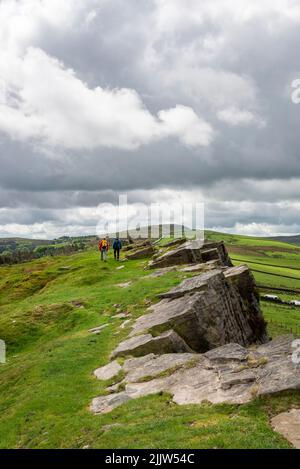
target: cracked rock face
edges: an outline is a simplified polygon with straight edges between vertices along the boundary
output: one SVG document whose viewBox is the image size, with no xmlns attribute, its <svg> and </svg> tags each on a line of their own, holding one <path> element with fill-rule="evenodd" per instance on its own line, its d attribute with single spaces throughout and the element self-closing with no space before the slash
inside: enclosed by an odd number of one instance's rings
<svg viewBox="0 0 300 469">
<path fill-rule="evenodd" d="M 149 313 L 137 319 L 132 329 L 131 336 L 148 333 L 156 336 L 165 331 L 171 329 L 175 331 L 194 352 L 203 352 L 228 343 L 238 343 L 244 346 L 267 341 L 266 326 L 259 307 L 258 298 L 253 277 L 247 266 L 232 267 L 224 271 L 218 269 L 209 271 L 185 280 L 180 285 L 165 293 L 160 295 L 161 301 L 148 309 Z M 153 349 L 148 351 L 156 353 Z"/>
<path fill-rule="evenodd" d="M 220 403 L 243 404 L 260 395 L 271 394 L 293 389 L 300 389 L 300 367 L 292 362 L 291 356 L 293 351 L 292 346 L 293 336 L 285 336 L 268 343 L 268 346 L 262 345 L 251 349 L 247 349 L 237 344 L 228 344 L 203 354 L 174 354 L 156 355 L 152 354 L 139 358 L 127 359 L 122 367 L 126 375 L 124 380 L 125 390 L 120 393 L 112 394 L 94 399 L 91 408 L 93 412 L 99 413 L 108 412 L 122 403 L 139 397 L 161 392 L 169 392 L 173 397 L 173 401 L 178 404 L 199 404 L 204 401 L 208 401 L 214 404 Z"/>
</svg>

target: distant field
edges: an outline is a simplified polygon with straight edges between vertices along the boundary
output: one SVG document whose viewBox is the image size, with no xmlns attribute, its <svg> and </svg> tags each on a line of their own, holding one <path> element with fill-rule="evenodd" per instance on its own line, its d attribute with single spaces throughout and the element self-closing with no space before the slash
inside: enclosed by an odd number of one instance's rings
<svg viewBox="0 0 300 469">
<path fill-rule="evenodd" d="M 214 240 L 224 240 L 228 249 L 234 264 L 237 265 L 247 263 L 251 269 L 258 285 L 262 293 L 272 293 L 277 295 L 286 300 L 300 300 L 300 246 L 289 244 L 279 241 L 275 241 L 258 238 L 235 235 L 230 235 L 211 232 L 207 232 L 207 238 Z M 265 316 L 269 323 L 269 328 L 272 335 L 276 335 L 289 332 L 293 332 L 300 335 L 300 308 L 289 306 L 276 305 L 266 302 L 262 302 L 262 308 Z"/>
<path fill-rule="evenodd" d="M 179 283 L 184 273 L 170 272 L 160 278 L 148 278 L 144 260 L 123 262 L 124 268 L 117 271 L 118 264 L 110 257 L 107 264 L 100 264 L 98 252 L 92 250 L 67 256 L 49 257 L 18 265 L 0 267 L 0 337 L 6 340 L 8 348 L 8 362 L 0 367 L 0 448 L 83 448 L 87 445 L 91 448 L 286 448 L 290 446 L 281 436 L 273 432 L 269 424 L 269 417 L 292 406 L 300 407 L 299 392 L 270 398 L 258 399 L 246 405 L 200 405 L 176 406 L 168 395 L 156 395 L 134 400 L 105 415 L 95 416 L 90 414 L 88 407 L 92 398 L 104 392 L 107 384 L 96 380 L 91 374 L 94 369 L 107 363 L 111 352 L 119 342 L 127 336 L 129 327 L 120 328 L 123 319 L 113 318 L 117 308 L 129 311 L 135 319 L 146 311 L 148 301 L 157 301 L 157 294 Z M 259 239 L 240 237 L 211 233 L 210 239 L 224 239 L 236 263 L 248 261 L 251 268 L 264 271 L 263 275 L 254 271 L 258 284 L 269 284 L 268 292 L 273 288 L 300 289 L 300 275 L 296 269 L 300 267 L 300 248 L 281 243 L 260 243 Z M 272 337 L 300 329 L 300 309 L 262 302 L 263 312 L 269 323 L 269 332 Z M 109 324 L 99 335 L 90 335 L 87 330 L 103 324 Z M 293 299 L 300 296 L 287 292 L 276 292 L 282 297 Z M 117 284 L 132 281 L 130 288 L 120 289 Z"/>
</svg>

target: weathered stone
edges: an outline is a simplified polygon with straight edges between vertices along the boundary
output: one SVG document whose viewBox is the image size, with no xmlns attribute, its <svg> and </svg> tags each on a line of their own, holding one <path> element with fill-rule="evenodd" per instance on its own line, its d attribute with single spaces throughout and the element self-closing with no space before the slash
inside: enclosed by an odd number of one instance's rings
<svg viewBox="0 0 300 469">
<path fill-rule="evenodd" d="M 132 240 L 132 243 L 128 244 L 127 246 L 123 247 L 123 251 L 129 251 L 141 249 L 143 248 L 151 245 L 151 241 L 146 239 L 142 240 L 135 240 L 137 241 Z"/>
<path fill-rule="evenodd" d="M 120 313 L 119 313 L 115 315 L 112 316 L 112 318 L 117 319 L 129 319 L 127 318 L 131 316 L 132 315 L 128 312 L 122 312 Z"/>
<path fill-rule="evenodd" d="M 293 364 L 291 358 L 292 344 L 292 337 L 288 336 L 273 341 L 268 344 L 249 349 L 244 348 L 236 344 L 230 344 L 204 354 L 169 354 L 157 356 L 152 354 L 138 358 L 126 360 L 123 367 L 125 374 L 125 390 L 120 393 L 102 397 L 93 401 L 92 410 L 100 412 L 106 412 L 128 400 L 151 394 L 163 392 L 170 393 L 177 404 L 199 404 L 206 400 L 214 404 L 221 403 L 241 404 L 249 402 L 257 396 L 291 390 L 300 389 L 300 372 L 299 365 Z M 268 357 L 275 356 L 273 360 L 258 360 L 255 367 L 249 357 L 254 354 L 258 358 L 266 358 L 266 348 Z"/>
<path fill-rule="evenodd" d="M 232 264 L 225 246 L 223 242 L 205 242 L 202 246 L 198 246 L 196 241 L 188 241 L 180 246 L 171 250 L 165 252 L 151 261 L 148 267 L 151 268 L 157 268 L 166 267 L 174 265 L 178 265 L 194 263 L 201 263 L 212 260 L 219 260 L 222 266 L 232 266 Z"/>
<path fill-rule="evenodd" d="M 267 357 L 269 362 L 278 361 L 278 359 L 288 357 L 292 355 L 294 349 L 293 349 L 292 345 L 295 338 L 291 333 L 286 335 L 277 337 L 271 341 L 261 345 L 257 348 L 251 349 L 251 354 L 252 354 L 259 359 L 260 358 Z"/>
<path fill-rule="evenodd" d="M 131 334 L 144 333 L 148 331 L 152 333 L 159 333 L 168 329 L 172 329 L 183 338 L 187 345 L 197 352 L 204 352 L 222 345 L 233 342 L 245 346 L 255 343 L 261 343 L 267 340 L 265 325 L 255 293 L 255 286 L 252 274 L 247 267 L 243 266 L 238 272 L 235 267 L 226 271 L 227 277 L 222 270 L 215 270 L 184 280 L 179 286 L 160 296 L 165 298 L 160 302 L 149 308 L 149 313 L 137 319 Z M 239 282 L 239 275 L 243 277 Z M 247 278 L 249 291 L 247 289 Z"/>
<path fill-rule="evenodd" d="M 131 321 L 131 319 L 127 319 L 129 320 L 125 320 L 121 325 L 120 328 L 123 329 L 127 326 L 128 326 Z"/>
<path fill-rule="evenodd" d="M 98 334 L 105 328 L 109 326 L 109 324 L 105 324 L 91 329 L 87 332 L 89 332 L 93 334 Z"/>
<path fill-rule="evenodd" d="M 205 357 L 212 361 L 227 362 L 232 360 L 240 362 L 246 360 L 249 354 L 248 350 L 238 344 L 230 343 L 232 344 L 227 344 L 223 346 L 216 348 L 205 353 Z"/>
<path fill-rule="evenodd" d="M 300 409 L 293 409 L 288 412 L 282 413 L 278 415 L 271 420 L 271 424 L 274 430 L 279 433 L 291 443 L 295 448 L 300 449 Z"/>
<path fill-rule="evenodd" d="M 220 259 L 222 265 L 225 266 L 232 267 L 232 263 L 225 245 L 223 241 L 214 242 L 209 241 L 205 241 L 203 248 L 204 250 L 217 249 L 219 254 L 219 261 Z"/>
<path fill-rule="evenodd" d="M 211 270 L 213 271 L 203 273 L 197 276 L 192 277 L 185 280 L 181 282 L 179 286 L 175 287 L 169 291 L 158 295 L 161 298 L 171 298 L 169 299 L 178 298 L 184 296 L 184 295 L 206 290 L 210 284 L 212 285 L 218 282 L 218 276 L 223 275 L 221 270 Z"/>
<path fill-rule="evenodd" d="M 154 338 L 151 334 L 146 334 L 133 337 L 119 344 L 111 356 L 113 357 L 130 355 L 135 356 L 139 356 L 151 353 L 159 353 L 186 352 L 191 352 L 190 348 L 185 343 L 183 339 L 172 330 L 169 330 Z"/>
<path fill-rule="evenodd" d="M 100 413 L 103 414 L 111 412 L 113 409 L 125 403 L 130 400 L 130 397 L 127 392 L 123 392 L 119 393 L 112 394 L 105 396 L 101 396 L 97 398 L 93 399 L 90 409 L 93 413 L 98 414 Z"/>
<path fill-rule="evenodd" d="M 222 390 L 230 390 L 230 389 L 239 385 L 245 385 L 254 384 L 256 381 L 256 375 L 254 371 L 250 369 L 241 369 L 240 371 L 236 370 L 235 372 L 231 372 L 220 374 L 220 385 Z"/>
<path fill-rule="evenodd" d="M 177 246 L 183 244 L 187 241 L 186 238 L 178 238 L 176 239 L 175 239 L 169 242 L 164 245 L 165 249 L 166 247 L 170 247 Z"/>
<path fill-rule="evenodd" d="M 202 261 L 205 263 L 214 260 L 219 260 L 219 252 L 217 248 L 212 248 L 214 249 L 202 249 L 201 252 Z"/>
<path fill-rule="evenodd" d="M 122 369 L 118 362 L 114 361 L 102 367 L 95 370 L 94 373 L 97 379 L 102 380 L 108 380 L 112 378 L 118 374 L 121 370 Z"/>
<path fill-rule="evenodd" d="M 150 257 L 155 253 L 155 251 L 154 247 L 150 245 L 136 251 L 132 252 L 126 256 L 128 260 L 133 260 L 145 258 Z"/>
<path fill-rule="evenodd" d="M 132 282 L 130 281 L 128 282 L 122 283 L 115 285 L 121 288 L 127 288 L 132 285 Z"/>
<path fill-rule="evenodd" d="M 112 393 L 122 392 L 120 391 L 123 390 L 122 386 L 126 383 L 123 381 L 121 381 L 113 385 L 107 387 L 106 389 Z"/>
<path fill-rule="evenodd" d="M 174 353 L 172 354 L 157 355 L 151 354 L 142 357 L 129 359 L 124 362 L 123 369 L 126 374 L 126 382 L 137 382 L 146 378 L 153 378 L 162 373 L 189 365 L 199 360 L 199 354 L 183 353 Z"/>
<path fill-rule="evenodd" d="M 259 293 L 252 273 L 247 265 L 243 265 L 235 267 L 227 269 L 223 272 L 227 283 L 231 287 L 230 290 L 231 295 L 234 302 L 236 301 L 237 293 L 241 311 L 243 316 L 245 317 L 251 330 L 251 337 L 247 344 L 259 342 L 263 343 L 268 341 L 268 337 L 266 331 L 266 324 L 261 313 L 259 303 Z"/>
<path fill-rule="evenodd" d="M 148 331 L 155 333 L 162 332 L 169 329 L 175 330 L 192 349 L 196 351 L 205 351 L 209 349 L 208 344 L 204 336 L 205 330 L 198 321 L 197 312 L 201 308 L 202 297 L 202 293 L 197 293 L 187 298 L 183 297 L 172 301 L 168 300 L 163 300 L 159 303 L 149 307 L 150 313 L 138 318 L 132 330 L 131 335 Z"/>
<path fill-rule="evenodd" d="M 221 266 L 221 264 L 219 260 L 214 260 L 203 263 L 202 263 L 190 265 L 180 269 L 181 272 L 185 272 L 190 273 L 199 272 L 216 269 Z"/>
<path fill-rule="evenodd" d="M 292 359 L 292 354 L 294 350 L 292 346 L 294 339 L 295 338 L 291 335 L 280 337 L 275 339 L 275 340 L 261 346 L 255 351 L 250 353 L 255 357 L 258 363 L 264 363 L 264 365 L 258 368 L 258 372 L 257 381 L 259 386 L 257 394 L 260 396 L 290 390 L 300 390 L 300 368 L 299 364 L 294 363 Z"/>
<path fill-rule="evenodd" d="M 176 248 L 169 250 L 153 260 L 153 261 L 149 263 L 149 268 L 160 268 L 167 267 L 175 265 L 186 264 L 192 263 L 201 262 L 200 248 L 194 249 L 189 241 Z"/>
</svg>

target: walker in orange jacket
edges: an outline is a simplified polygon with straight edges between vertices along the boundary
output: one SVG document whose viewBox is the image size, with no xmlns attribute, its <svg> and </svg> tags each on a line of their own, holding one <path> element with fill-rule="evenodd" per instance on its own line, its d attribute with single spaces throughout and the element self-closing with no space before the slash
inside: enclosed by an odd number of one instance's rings
<svg viewBox="0 0 300 469">
<path fill-rule="evenodd" d="M 106 261 L 107 259 L 107 253 L 109 249 L 109 241 L 108 243 L 107 239 L 103 238 L 103 239 L 99 241 L 98 246 L 99 250 L 101 254 L 101 259 L 102 261 Z"/>
</svg>

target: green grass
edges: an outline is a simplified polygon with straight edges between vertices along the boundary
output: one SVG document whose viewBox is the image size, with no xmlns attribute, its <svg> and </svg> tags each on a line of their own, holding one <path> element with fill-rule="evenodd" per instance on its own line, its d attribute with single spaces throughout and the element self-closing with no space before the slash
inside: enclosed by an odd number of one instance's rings
<svg viewBox="0 0 300 469">
<path fill-rule="evenodd" d="M 95 416 L 90 413 L 88 407 L 93 397 L 105 392 L 106 383 L 96 380 L 92 374 L 94 369 L 107 363 L 110 354 L 117 344 L 128 335 L 129 328 L 121 329 L 122 320 L 113 317 L 118 309 L 130 311 L 134 319 L 144 313 L 149 301 L 157 301 L 156 295 L 181 281 L 183 273 L 170 272 L 160 278 L 148 278 L 149 272 L 144 270 L 145 260 L 116 263 L 110 257 L 107 264 L 101 264 L 97 253 L 90 251 L 65 257 L 45 258 L 29 263 L 0 268 L 0 337 L 8 343 L 8 359 L 6 365 L 0 365 L 0 448 L 81 448 L 87 445 L 93 448 L 286 448 L 290 445 L 280 436 L 273 432 L 269 424 L 269 417 L 292 406 L 300 406 L 299 393 L 260 399 L 243 406 L 219 405 L 176 406 L 166 394 L 145 397 L 131 401 L 106 415 Z M 244 259 L 269 263 L 271 267 L 259 265 L 266 273 L 263 278 L 254 273 L 259 282 L 266 282 L 271 287 L 282 283 L 300 289 L 300 274 L 286 268 L 291 261 L 285 255 L 292 255 L 293 267 L 300 267 L 300 251 L 288 245 L 281 249 L 276 242 L 276 254 L 279 258 L 270 256 L 270 245 L 247 244 L 238 238 L 237 245 L 228 243 L 232 256 L 236 247 L 246 249 L 238 254 Z M 300 325 L 300 309 L 261 302 L 273 337 Z M 87 330 L 102 324 L 109 324 L 99 335 L 91 335 Z M 295 282 L 275 276 L 269 273 L 287 273 L 296 278 Z M 130 287 L 123 289 L 116 284 L 132 281 Z M 124 265 L 123 269 L 117 270 L 118 265 Z"/>
</svg>

